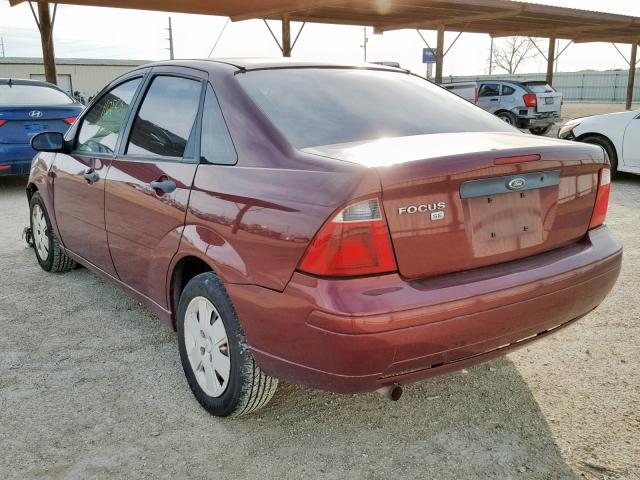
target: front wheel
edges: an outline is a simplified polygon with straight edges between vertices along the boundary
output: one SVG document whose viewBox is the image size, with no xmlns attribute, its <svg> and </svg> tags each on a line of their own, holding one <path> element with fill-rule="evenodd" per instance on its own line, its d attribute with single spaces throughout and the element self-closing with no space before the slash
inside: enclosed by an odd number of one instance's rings
<svg viewBox="0 0 640 480">
<path fill-rule="evenodd" d="M 278 383 L 277 379 L 267 376 L 256 363 L 249 350 L 245 336 L 232 303 L 222 283 L 214 273 L 208 272 L 196 276 L 188 282 L 181 295 L 178 309 L 177 324 L 180 359 L 189 385 L 194 395 L 201 405 L 213 415 L 222 417 L 248 414 L 266 405 L 274 395 Z"/>
<path fill-rule="evenodd" d="M 496 116 L 502 120 L 506 123 L 515 127 L 517 122 L 515 115 L 510 112 L 504 111 L 496 114 Z"/>
<path fill-rule="evenodd" d="M 580 139 L 581 142 L 591 144 L 597 145 L 603 148 L 609 160 L 611 167 L 611 173 L 612 177 L 617 177 L 618 161 L 617 154 L 615 148 L 611 142 L 606 138 L 602 136 L 598 135 L 591 135 Z"/>
<path fill-rule="evenodd" d="M 76 264 L 72 259 L 65 254 L 63 249 L 52 228 L 50 220 L 43 199 L 38 191 L 32 197 L 30 203 L 30 222 L 32 237 L 32 241 L 37 260 L 43 270 L 50 272 L 65 272 L 73 269 Z"/>
<path fill-rule="evenodd" d="M 553 125 L 549 125 L 545 127 L 534 127 L 529 129 L 529 130 L 532 134 L 540 136 L 544 135 L 549 132 Z"/>
</svg>

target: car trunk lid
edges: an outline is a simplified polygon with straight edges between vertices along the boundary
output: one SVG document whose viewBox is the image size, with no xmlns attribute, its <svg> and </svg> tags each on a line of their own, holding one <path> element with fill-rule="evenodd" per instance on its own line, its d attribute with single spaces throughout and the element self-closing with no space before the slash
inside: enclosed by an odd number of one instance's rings
<svg viewBox="0 0 640 480">
<path fill-rule="evenodd" d="M 0 144 L 28 144 L 33 136 L 38 133 L 45 131 L 57 131 L 63 133 L 71 126 L 63 120 L 69 118 L 77 116 L 81 110 L 77 106 L 63 107 L 49 107 L 21 106 L 19 107 L 4 107 L 0 108 L 0 140 Z"/>
<path fill-rule="evenodd" d="M 599 170 L 605 160 L 601 150 L 588 145 L 567 142 L 515 133 L 451 133 L 382 139 L 377 141 L 312 148 L 309 152 L 359 163 L 378 169 L 381 184 L 383 204 L 400 274 L 406 278 L 416 278 L 472 269 L 534 255 L 575 242 L 587 232 L 596 196 Z"/>
<path fill-rule="evenodd" d="M 525 82 L 524 85 L 536 96 L 537 104 L 537 111 L 540 113 L 560 112 L 562 106 L 563 94 L 555 90 L 545 82 Z"/>
</svg>

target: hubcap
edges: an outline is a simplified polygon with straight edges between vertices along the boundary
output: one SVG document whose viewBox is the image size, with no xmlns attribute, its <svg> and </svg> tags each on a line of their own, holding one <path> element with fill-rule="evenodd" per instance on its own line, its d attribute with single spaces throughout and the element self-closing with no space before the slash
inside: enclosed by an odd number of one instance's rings
<svg viewBox="0 0 640 480">
<path fill-rule="evenodd" d="M 200 387 L 208 395 L 212 397 L 218 397 L 223 394 L 228 384 L 230 373 L 230 361 L 228 340 L 225 327 L 219 312 L 207 298 L 199 296 L 191 300 L 187 308 L 184 320 L 184 339 L 190 365 Z"/>
<path fill-rule="evenodd" d="M 35 247 L 41 260 L 46 260 L 49 253 L 49 241 L 47 223 L 43 211 L 40 206 L 37 204 L 33 206 L 32 215 L 32 233 Z"/>
</svg>

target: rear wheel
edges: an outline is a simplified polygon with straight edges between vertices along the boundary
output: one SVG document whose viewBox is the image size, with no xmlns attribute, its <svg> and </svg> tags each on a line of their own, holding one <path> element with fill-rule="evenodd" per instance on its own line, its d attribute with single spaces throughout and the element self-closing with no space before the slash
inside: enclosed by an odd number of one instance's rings
<svg viewBox="0 0 640 480">
<path fill-rule="evenodd" d="M 530 128 L 529 130 L 532 134 L 541 136 L 544 135 L 549 132 L 553 125 L 549 125 L 545 127 L 538 127 Z"/>
<path fill-rule="evenodd" d="M 233 306 L 222 283 L 214 273 L 207 272 L 196 276 L 190 280 L 181 295 L 178 310 L 177 324 L 180 358 L 189 385 L 194 395 L 201 405 L 213 415 L 223 417 L 247 414 L 264 406 L 271 400 L 279 381 L 263 373 L 253 358 L 247 346 L 247 342 Z"/>
<path fill-rule="evenodd" d="M 607 155 L 611 165 L 611 171 L 612 177 L 617 174 L 618 162 L 617 154 L 615 149 L 612 143 L 606 138 L 602 136 L 596 135 L 590 135 L 580 139 L 580 141 L 585 143 L 597 145 L 601 146 L 605 151 Z"/>
<path fill-rule="evenodd" d="M 515 115 L 510 112 L 504 111 L 496 114 L 497 117 L 504 121 L 504 122 L 510 124 L 508 125 L 516 126 L 516 119 Z"/>
<path fill-rule="evenodd" d="M 65 254 L 63 249 L 52 228 L 51 223 L 45 205 L 38 191 L 32 197 L 30 203 L 30 223 L 32 234 L 33 245 L 37 260 L 43 270 L 50 272 L 63 272 L 68 271 L 74 268 L 76 264 L 72 259 Z"/>
</svg>

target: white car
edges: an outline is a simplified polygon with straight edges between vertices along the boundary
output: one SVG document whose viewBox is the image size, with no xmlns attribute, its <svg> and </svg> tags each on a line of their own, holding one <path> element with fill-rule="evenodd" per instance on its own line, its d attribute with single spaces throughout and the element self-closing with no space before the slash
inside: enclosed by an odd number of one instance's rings
<svg viewBox="0 0 640 480">
<path fill-rule="evenodd" d="M 562 139 L 573 140 L 600 145 L 607 153 L 610 159 L 613 173 L 617 171 L 640 174 L 640 110 L 607 114 L 574 119 L 564 124 L 559 131 L 558 137 Z"/>
</svg>

